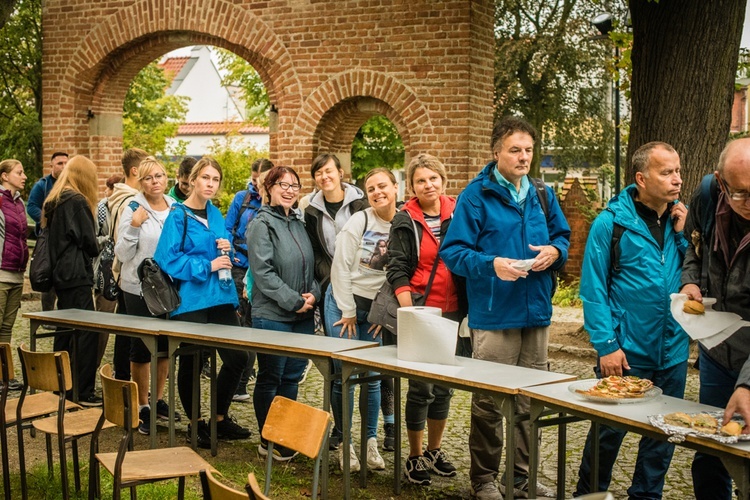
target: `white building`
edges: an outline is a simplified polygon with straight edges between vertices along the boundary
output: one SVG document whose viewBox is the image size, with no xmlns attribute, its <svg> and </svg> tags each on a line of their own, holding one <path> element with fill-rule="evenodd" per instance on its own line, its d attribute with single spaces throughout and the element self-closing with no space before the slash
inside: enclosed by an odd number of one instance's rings
<svg viewBox="0 0 750 500">
<path fill-rule="evenodd" d="M 189 97 L 188 108 L 184 123 L 179 128 L 177 136 L 170 141 L 175 144 L 183 140 L 187 145 L 186 155 L 200 157 L 209 152 L 209 146 L 216 140 L 222 140 L 230 133 L 238 137 L 237 144 L 253 146 L 257 149 L 268 149 L 269 141 L 268 128 L 249 125 L 244 122 L 246 114 L 245 105 L 237 88 L 222 86 L 220 73 L 207 46 L 194 46 L 188 56 L 178 56 L 174 53 L 167 54 L 159 65 L 164 69 L 166 76 L 172 83 L 166 94 Z"/>
</svg>

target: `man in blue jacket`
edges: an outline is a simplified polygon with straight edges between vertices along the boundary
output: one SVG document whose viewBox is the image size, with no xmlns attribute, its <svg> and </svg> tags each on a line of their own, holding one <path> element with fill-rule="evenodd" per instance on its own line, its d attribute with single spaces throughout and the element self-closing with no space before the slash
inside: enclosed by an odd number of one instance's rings
<svg viewBox="0 0 750 500">
<path fill-rule="evenodd" d="M 680 159 L 673 147 L 663 142 L 651 142 L 640 147 L 631 158 L 635 182 L 610 201 L 607 209 L 598 216 L 591 227 L 586 247 L 579 293 L 583 302 L 585 327 L 598 356 L 597 377 L 632 375 L 649 379 L 667 395 L 683 398 L 687 371 L 688 337 L 670 313 L 670 294 L 679 292 L 681 282 L 681 266 L 688 244 L 683 232 L 688 210 L 678 199 L 681 190 Z M 640 442 L 633 479 L 627 495 L 632 499 L 661 498 L 665 475 L 669 467 L 674 448 L 672 444 L 643 437 Z M 599 491 L 606 491 L 625 431 L 601 425 L 599 433 Z M 590 429 L 584 450 L 575 497 L 592 491 L 590 482 L 593 436 Z"/>
<path fill-rule="evenodd" d="M 491 147 L 494 158 L 466 188 L 458 200 L 451 226 L 443 242 L 440 255 L 451 271 L 466 278 L 473 357 L 506 364 L 546 370 L 549 332 L 552 310 L 553 270 L 559 270 L 567 259 L 570 229 L 552 190 L 548 187 L 543 188 L 544 203 L 528 177 L 536 135 L 534 128 L 521 118 L 507 117 L 493 128 Z M 494 479 L 498 476 L 503 443 L 502 413 L 489 397 L 473 394 L 469 443 L 471 462 L 470 476 L 472 497 L 484 500 L 502 498 Z M 514 486 L 516 496 L 526 496 L 528 488 L 529 424 L 525 422 L 516 427 Z M 518 398 L 517 412 L 528 412 L 529 399 Z M 538 485 L 539 496 L 555 496 L 551 489 Z M 535 260 L 529 269 L 525 264 L 531 259 Z"/>
</svg>

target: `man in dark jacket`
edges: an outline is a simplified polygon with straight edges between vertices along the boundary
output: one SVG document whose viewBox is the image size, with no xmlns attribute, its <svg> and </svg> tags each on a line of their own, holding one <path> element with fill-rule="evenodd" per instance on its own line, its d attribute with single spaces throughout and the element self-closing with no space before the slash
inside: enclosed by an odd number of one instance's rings
<svg viewBox="0 0 750 500">
<path fill-rule="evenodd" d="M 50 173 L 37 181 L 30 192 L 27 204 L 27 212 L 34 221 L 36 225 L 35 231 L 37 235 L 40 233 L 41 225 L 42 207 L 53 186 L 65 167 L 69 159 L 67 152 L 53 152 L 50 163 Z M 55 305 L 56 295 L 54 288 L 41 294 L 42 306 L 43 311 L 53 310 Z"/>
<path fill-rule="evenodd" d="M 703 300 L 703 296 L 715 298 L 714 310 L 737 313 L 747 322 L 750 318 L 750 200 L 750 139 L 744 138 L 729 143 L 721 154 L 715 174 L 717 181 L 708 193 L 702 193 L 700 186 L 692 197 L 686 231 L 691 241 L 684 261 L 681 292 L 696 300 Z M 700 347 L 700 402 L 725 409 L 724 424 L 736 412 L 740 412 L 746 422 L 750 422 L 750 326 L 741 328 L 722 343 L 709 350 Z M 697 499 L 712 498 L 730 499 L 732 495 L 731 479 L 720 458 L 697 452 L 692 467 L 695 494 Z M 715 211 L 705 209 L 711 197 L 717 197 Z M 710 230 L 704 235 L 707 221 L 711 222 Z M 746 425 L 743 432 L 747 433 L 750 428 Z"/>
</svg>

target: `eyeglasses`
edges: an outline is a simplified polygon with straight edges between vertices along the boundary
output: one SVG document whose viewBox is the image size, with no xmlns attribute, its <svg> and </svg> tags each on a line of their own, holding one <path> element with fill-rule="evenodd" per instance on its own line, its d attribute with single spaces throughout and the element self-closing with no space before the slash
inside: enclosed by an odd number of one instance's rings
<svg viewBox="0 0 750 500">
<path fill-rule="evenodd" d="M 738 202 L 743 202 L 747 201 L 750 196 L 750 192 L 744 191 L 739 191 L 733 192 L 729 187 L 729 186 L 724 178 L 721 178 L 722 183 L 726 191 L 728 197 L 732 200 Z"/>
<path fill-rule="evenodd" d="M 150 175 L 145 177 L 141 179 L 143 183 L 144 182 L 150 183 L 154 181 L 159 182 L 160 182 L 167 176 L 163 173 L 159 173 L 152 176 Z"/>
<path fill-rule="evenodd" d="M 275 185 L 277 185 L 284 191 L 286 191 L 290 189 L 294 192 L 298 192 L 300 190 L 301 186 L 300 184 L 292 184 L 285 182 L 276 182 Z"/>
</svg>

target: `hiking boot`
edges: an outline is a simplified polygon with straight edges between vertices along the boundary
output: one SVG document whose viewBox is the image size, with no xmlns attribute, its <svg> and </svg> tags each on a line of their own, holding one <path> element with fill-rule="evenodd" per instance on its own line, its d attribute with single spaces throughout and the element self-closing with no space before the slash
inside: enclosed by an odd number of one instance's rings
<svg viewBox="0 0 750 500">
<path fill-rule="evenodd" d="M 350 458 L 350 467 L 349 469 L 350 473 L 355 473 L 360 471 L 360 463 L 357 455 L 354 449 L 353 445 L 350 444 L 350 450 L 349 448 Z M 344 457 L 343 455 L 344 451 L 342 448 L 339 454 L 339 462 L 340 468 L 343 472 L 344 466 Z"/>
<path fill-rule="evenodd" d="M 384 433 L 385 435 L 382 447 L 384 451 L 395 451 L 395 425 L 392 423 L 384 423 Z"/>
<path fill-rule="evenodd" d="M 210 429 L 207 423 L 203 420 L 199 420 L 197 423 L 197 447 L 204 449 L 210 449 L 211 447 Z M 192 425 L 188 424 L 187 429 L 187 441 L 189 445 L 191 442 L 191 426 Z"/>
<path fill-rule="evenodd" d="M 422 486 L 427 486 L 431 485 L 429 460 L 424 456 L 420 455 L 415 457 L 409 457 L 404 464 L 404 475 L 408 482 Z"/>
<path fill-rule="evenodd" d="M 90 407 L 100 407 L 104 404 L 102 398 L 94 394 L 88 394 L 90 395 L 80 396 L 78 402 L 81 406 Z"/>
<path fill-rule="evenodd" d="M 251 433 L 249 429 L 241 427 L 237 422 L 235 418 L 226 414 L 224 419 L 216 422 L 217 434 L 217 438 L 227 440 L 231 440 L 246 439 L 250 437 Z"/>
<path fill-rule="evenodd" d="M 453 477 L 457 475 L 456 467 L 450 462 L 445 452 L 438 448 L 434 450 L 427 450 L 424 452 L 424 456 L 428 462 L 430 470 L 434 473 L 442 477 Z"/>
<path fill-rule="evenodd" d="M 503 499 L 497 486 L 493 480 L 489 482 L 471 482 L 470 497 L 477 500 L 503 500 Z"/>
<path fill-rule="evenodd" d="M 374 470 L 385 470 L 385 465 L 384 461 L 378 450 L 378 446 L 376 438 L 372 437 L 367 440 L 367 465 L 369 469 Z"/>
<path fill-rule="evenodd" d="M 273 450 L 273 455 L 272 457 L 274 461 L 282 462 L 286 462 L 292 459 L 299 454 L 298 452 L 282 446 L 275 444 Z M 264 457 L 268 457 L 268 445 L 265 440 L 261 440 L 261 442 L 258 447 L 258 452 L 260 456 Z"/>
<path fill-rule="evenodd" d="M 138 427 L 138 432 L 143 435 L 150 435 L 150 428 L 151 414 L 149 406 L 145 406 L 139 410 L 139 417 L 140 423 Z"/>
<path fill-rule="evenodd" d="M 156 407 L 156 411 L 157 417 L 160 420 L 169 421 L 169 407 L 163 398 L 157 401 Z M 174 413 L 174 421 L 177 422 L 181 421 L 181 414 L 175 410 Z"/>
</svg>

